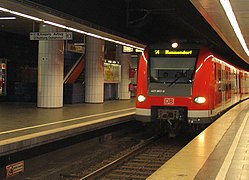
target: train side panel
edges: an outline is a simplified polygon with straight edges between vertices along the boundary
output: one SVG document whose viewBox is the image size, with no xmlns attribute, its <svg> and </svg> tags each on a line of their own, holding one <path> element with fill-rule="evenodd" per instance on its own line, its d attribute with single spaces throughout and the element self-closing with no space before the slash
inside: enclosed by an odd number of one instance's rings
<svg viewBox="0 0 249 180">
<path fill-rule="evenodd" d="M 191 99 L 193 99 L 192 100 L 189 107 L 188 105 L 188 121 L 191 123 L 209 122 L 209 117 L 213 115 L 211 109 L 214 109 L 215 105 L 214 102 L 215 92 L 214 81 L 213 60 L 213 56 L 208 49 L 204 48 L 201 48 L 200 52 L 196 66 L 195 79 L 194 77 L 193 91 Z M 198 104 L 194 102 L 194 97 L 205 97 L 206 101 L 206 102 L 202 104 Z"/>
</svg>

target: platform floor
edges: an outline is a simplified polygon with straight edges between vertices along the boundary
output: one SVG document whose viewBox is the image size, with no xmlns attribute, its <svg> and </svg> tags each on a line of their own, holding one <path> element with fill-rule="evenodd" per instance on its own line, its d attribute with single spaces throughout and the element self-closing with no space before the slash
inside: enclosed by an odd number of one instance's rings
<svg viewBox="0 0 249 180">
<path fill-rule="evenodd" d="M 249 100 L 247 100 L 234 107 L 223 115 L 201 133 L 180 151 L 153 174 L 148 178 L 149 180 L 182 179 L 190 180 L 194 179 L 199 180 L 214 180 L 212 179 L 221 180 L 225 179 L 228 180 L 249 180 Z"/>
<path fill-rule="evenodd" d="M 107 101 L 102 104 L 82 104 L 66 105 L 62 108 L 52 109 L 37 108 L 36 104 L 28 103 L 0 103 L 0 156 L 1 156 L 47 143 L 82 133 L 91 131 L 112 125 L 128 121 L 130 117 L 135 115 L 135 99 L 133 98 L 130 100 L 123 100 Z"/>
</svg>

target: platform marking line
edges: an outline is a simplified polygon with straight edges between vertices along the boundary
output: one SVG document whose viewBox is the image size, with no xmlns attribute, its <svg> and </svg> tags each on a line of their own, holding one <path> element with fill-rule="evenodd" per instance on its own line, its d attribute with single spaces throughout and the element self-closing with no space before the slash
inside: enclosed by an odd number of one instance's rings
<svg viewBox="0 0 249 180">
<path fill-rule="evenodd" d="M 33 126 L 31 126 L 23 128 L 16 129 L 0 132 L 0 135 L 16 132 L 27 130 L 43 127 L 53 125 L 75 121 L 82 119 L 90 118 L 99 116 L 104 115 L 115 113 L 131 110 L 136 109 L 134 108 L 129 108 L 125 109 L 113 111 L 97 114 L 85 116 L 74 118 L 69 119 L 60 121 L 56 121 L 56 122 L 49 123 Z"/>
<path fill-rule="evenodd" d="M 108 120 L 120 118 L 126 116 L 128 116 L 134 114 L 130 112 L 130 113 L 121 114 L 117 115 L 109 116 L 111 117 L 106 117 L 94 120 L 90 122 L 89 121 L 85 122 L 82 122 L 77 124 L 69 125 L 64 127 L 60 127 L 43 131 L 34 133 L 21 136 L 16 137 L 3 140 L 0 140 L 0 146 L 2 146 L 17 142 L 28 140 L 30 139 L 39 137 L 47 135 L 51 135 L 51 134 L 60 132 L 65 131 L 72 129 L 79 128 L 83 126 L 89 126 L 93 125 L 93 127 L 96 123 L 100 123 Z M 41 142 L 35 141 L 39 144 Z M 70 132 L 69 135 L 70 137 Z M 0 153 L 1 155 L 1 151 Z"/>
<path fill-rule="evenodd" d="M 226 175 L 230 166 L 235 153 L 237 147 L 241 136 L 244 129 L 249 116 L 249 112 L 247 112 L 246 116 L 245 116 L 241 125 L 233 141 L 231 146 L 225 159 L 217 175 L 215 180 L 224 180 L 226 177 Z"/>
</svg>

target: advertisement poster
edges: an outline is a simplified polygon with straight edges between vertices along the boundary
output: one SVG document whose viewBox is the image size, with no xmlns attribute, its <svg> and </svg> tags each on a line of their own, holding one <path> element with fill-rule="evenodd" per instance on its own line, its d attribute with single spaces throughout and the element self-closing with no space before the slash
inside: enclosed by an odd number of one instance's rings
<svg viewBox="0 0 249 180">
<path fill-rule="evenodd" d="M 104 63 L 104 79 L 105 83 L 118 83 L 120 82 L 121 70 L 121 66 L 117 64 Z"/>
<path fill-rule="evenodd" d="M 0 58 L 0 96 L 2 95 L 6 95 L 6 62 L 5 60 L 1 60 Z"/>
</svg>

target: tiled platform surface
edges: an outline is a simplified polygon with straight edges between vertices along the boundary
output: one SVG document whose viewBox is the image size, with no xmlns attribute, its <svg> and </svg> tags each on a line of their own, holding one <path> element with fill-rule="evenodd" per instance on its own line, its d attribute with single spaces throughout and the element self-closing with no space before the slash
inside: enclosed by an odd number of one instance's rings
<svg viewBox="0 0 249 180">
<path fill-rule="evenodd" d="M 48 109 L 36 108 L 36 104 L 18 103 L 0 103 L 0 116 L 1 114 L 0 123 L 0 156 L 15 152 L 21 150 L 58 140 L 82 133 L 91 131 L 112 125 L 122 123 L 130 119 L 130 117 L 135 115 L 135 98 L 130 100 L 123 100 L 107 101 L 102 104 L 86 104 L 66 105 L 62 108 L 54 109 Z"/>
<path fill-rule="evenodd" d="M 183 179 L 190 180 L 195 179 L 200 180 L 204 179 L 207 180 L 211 180 L 215 179 L 220 180 L 224 179 L 229 180 L 249 180 L 249 99 L 232 108 L 231 110 L 227 112 L 201 133 L 186 146 L 167 162 L 157 171 L 148 178 L 150 180 L 154 179 L 156 180 L 175 179 L 173 180 Z"/>
</svg>

